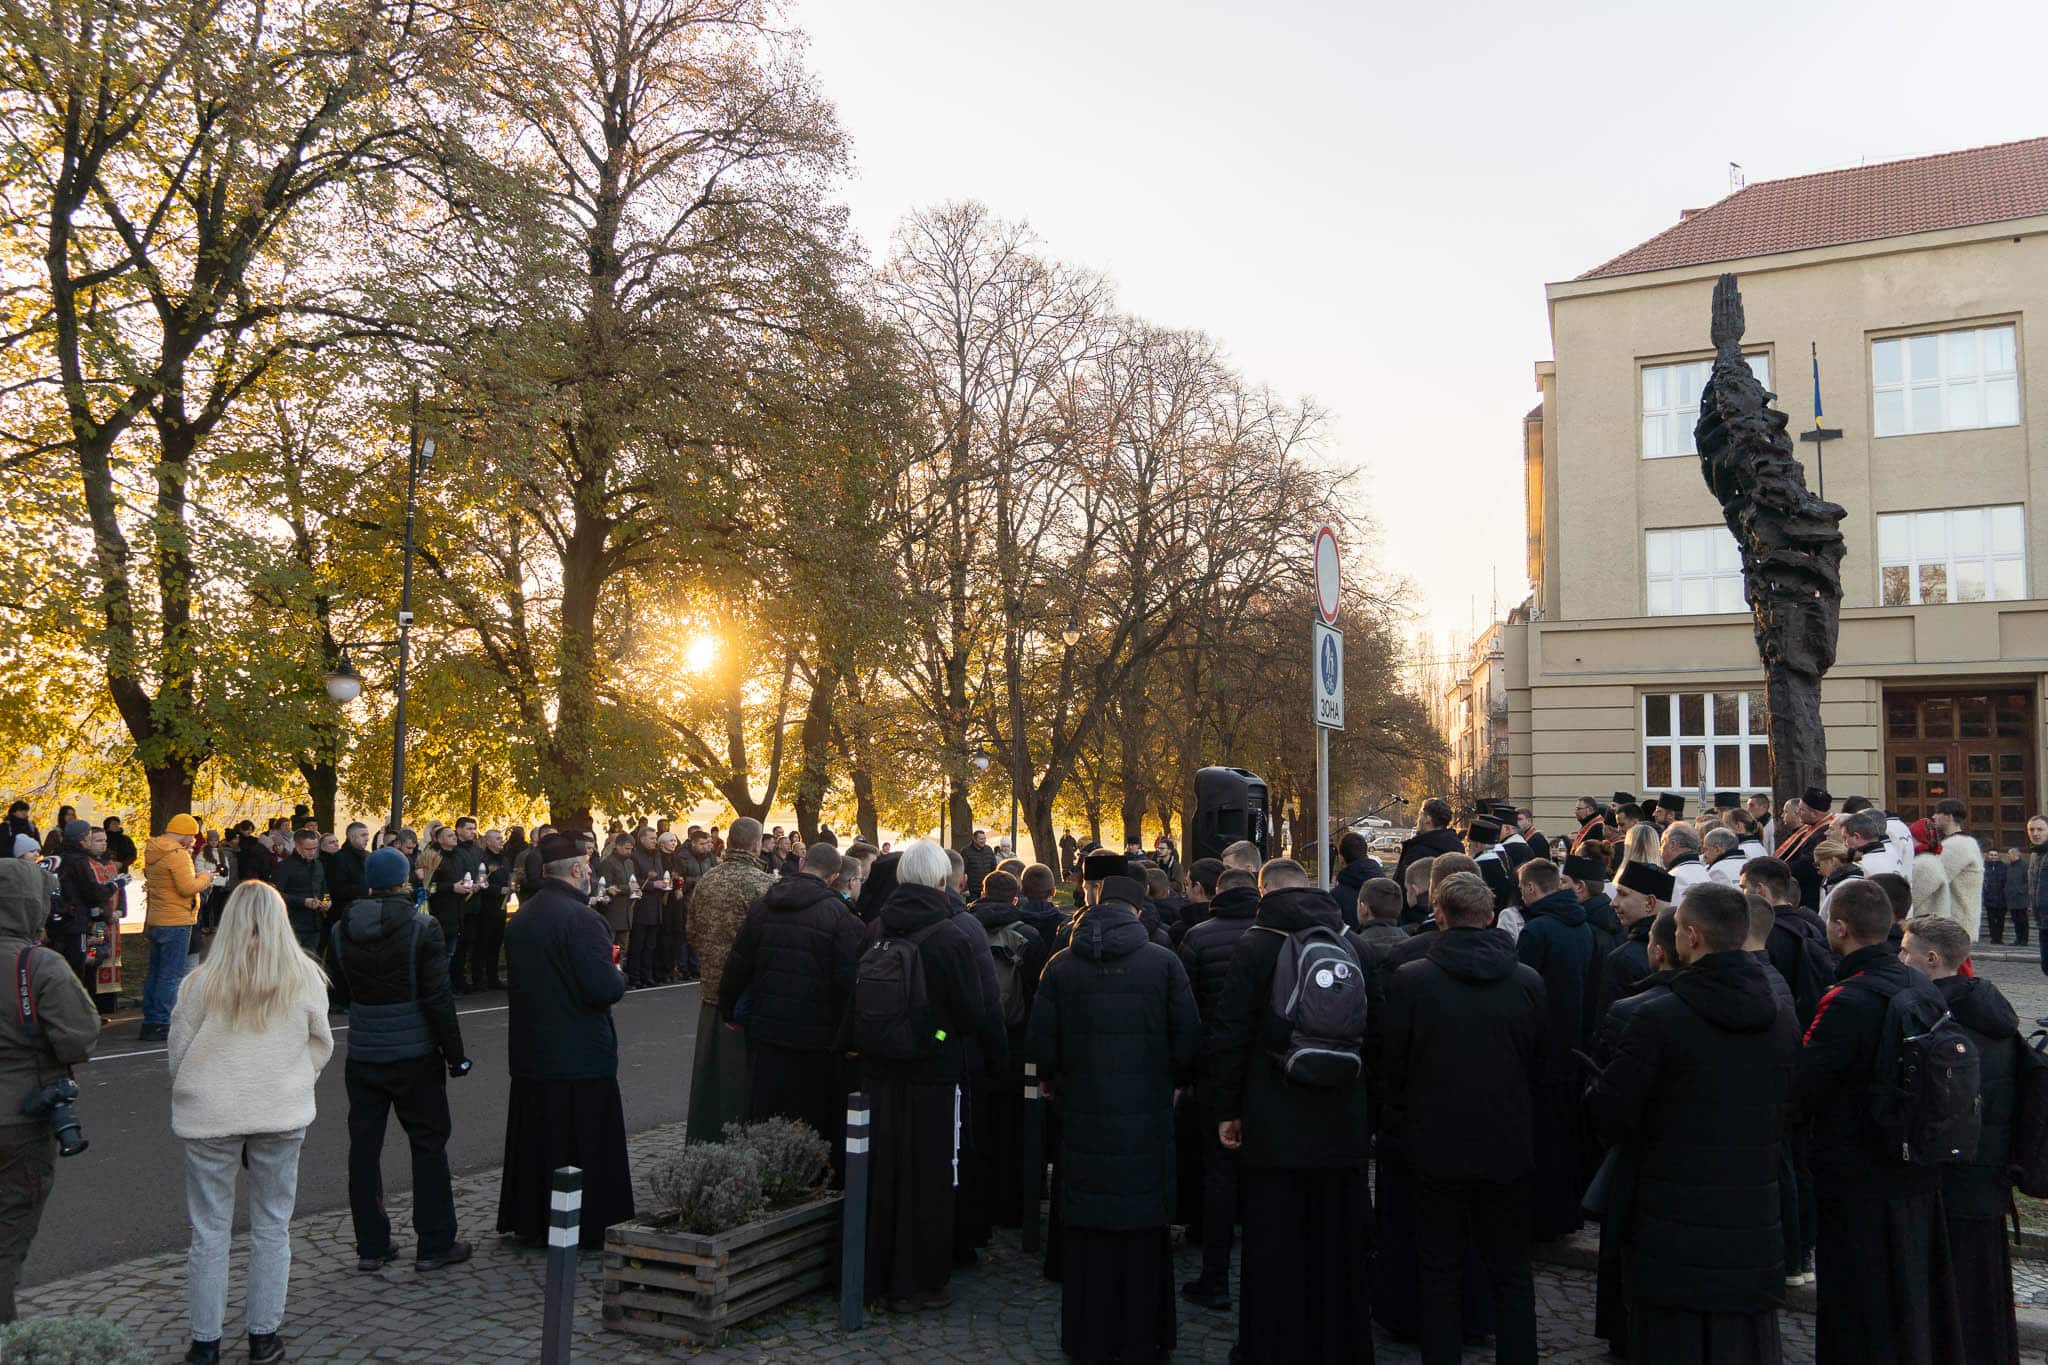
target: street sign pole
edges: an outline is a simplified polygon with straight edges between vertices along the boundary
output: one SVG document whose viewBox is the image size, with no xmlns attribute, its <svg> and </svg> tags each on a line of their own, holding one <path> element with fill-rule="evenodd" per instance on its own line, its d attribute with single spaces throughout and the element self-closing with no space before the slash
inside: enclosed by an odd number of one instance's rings
<svg viewBox="0 0 2048 1365">
<path fill-rule="evenodd" d="M 1340 603 L 1340 551 L 1334 527 L 1326 524 L 1317 528 L 1313 538 L 1313 565 L 1317 616 L 1311 635 L 1312 712 L 1317 734 L 1315 835 L 1318 847 L 1317 862 L 1320 889 L 1328 891 L 1332 883 L 1329 796 L 1329 739 L 1331 730 L 1343 728 L 1342 638 L 1336 627 Z"/>
</svg>

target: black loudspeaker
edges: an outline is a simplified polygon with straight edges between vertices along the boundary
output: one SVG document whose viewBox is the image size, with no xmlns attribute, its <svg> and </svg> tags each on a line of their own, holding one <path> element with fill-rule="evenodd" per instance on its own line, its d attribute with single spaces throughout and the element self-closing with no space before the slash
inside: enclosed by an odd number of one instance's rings
<svg viewBox="0 0 2048 1365">
<path fill-rule="evenodd" d="M 1187 857 L 1191 861 L 1206 858 L 1220 858 L 1226 846 L 1247 839 L 1258 846 L 1262 862 L 1270 856 L 1271 842 L 1267 784 L 1259 776 L 1245 769 L 1230 767 L 1206 767 L 1195 774 L 1197 808 L 1192 823 Z"/>
</svg>

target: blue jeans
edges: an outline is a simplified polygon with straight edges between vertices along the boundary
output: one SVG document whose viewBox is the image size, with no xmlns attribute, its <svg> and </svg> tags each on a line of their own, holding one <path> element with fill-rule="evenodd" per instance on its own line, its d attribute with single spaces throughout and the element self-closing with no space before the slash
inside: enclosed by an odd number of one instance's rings
<svg viewBox="0 0 2048 1365">
<path fill-rule="evenodd" d="M 186 971 L 192 935 L 192 926 L 155 926 L 146 928 L 145 933 L 150 946 L 150 955 L 143 988 L 144 1024 L 153 1027 L 168 1026 L 180 983 Z"/>
</svg>

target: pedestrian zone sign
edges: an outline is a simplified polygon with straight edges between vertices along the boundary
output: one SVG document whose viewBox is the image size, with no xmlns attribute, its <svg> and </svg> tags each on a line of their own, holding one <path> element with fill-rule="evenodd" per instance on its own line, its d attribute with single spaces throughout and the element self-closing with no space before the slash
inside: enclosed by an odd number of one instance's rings
<svg viewBox="0 0 2048 1365">
<path fill-rule="evenodd" d="M 1336 730 L 1344 729 L 1343 636 L 1342 631 L 1316 620 L 1313 624 L 1312 657 L 1314 723 L 1319 727 Z"/>
</svg>

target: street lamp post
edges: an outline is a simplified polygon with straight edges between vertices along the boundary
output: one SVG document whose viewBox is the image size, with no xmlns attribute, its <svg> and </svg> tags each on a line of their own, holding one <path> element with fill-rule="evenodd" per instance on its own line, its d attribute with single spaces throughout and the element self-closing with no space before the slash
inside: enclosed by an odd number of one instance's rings
<svg viewBox="0 0 2048 1365">
<path fill-rule="evenodd" d="M 392 789 L 390 829 L 402 829 L 405 781 L 406 715 L 409 678 L 409 635 L 414 616 L 411 609 L 412 569 L 418 477 L 433 455 L 435 444 L 431 437 L 421 439 L 418 423 L 418 397 L 416 391 L 412 399 L 403 534 L 401 599 L 397 615 L 398 638 L 394 641 L 343 641 L 334 668 L 324 678 L 325 689 L 335 702 L 346 705 L 361 694 L 362 679 L 349 658 L 349 649 L 395 651 L 397 662 L 393 732 Z"/>
</svg>

